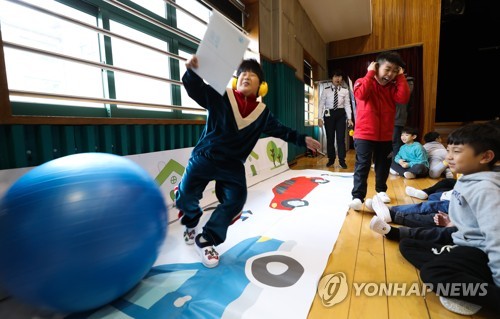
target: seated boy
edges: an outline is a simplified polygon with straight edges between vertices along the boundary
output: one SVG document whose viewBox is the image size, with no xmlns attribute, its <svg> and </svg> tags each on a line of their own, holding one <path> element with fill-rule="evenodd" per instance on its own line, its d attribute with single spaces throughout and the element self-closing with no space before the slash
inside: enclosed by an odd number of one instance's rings
<svg viewBox="0 0 500 319">
<path fill-rule="evenodd" d="M 454 227 L 415 228 L 401 227 L 393 238 L 400 240 L 400 251 L 405 258 L 420 270 L 420 276 L 423 282 L 440 295 L 441 304 L 448 310 L 465 315 L 472 315 L 482 307 L 492 310 L 496 314 L 500 313 L 500 235 L 498 231 L 500 227 L 500 216 L 497 211 L 500 206 L 500 174 L 495 170 L 500 153 L 500 127 L 497 121 L 484 124 L 469 124 L 454 131 L 448 137 L 448 152 L 447 159 L 450 169 L 455 173 L 464 174 L 457 181 L 453 189 L 449 207 L 449 217 Z M 385 222 L 377 227 L 378 232 L 388 235 L 393 231 Z"/>
<path fill-rule="evenodd" d="M 440 178 L 444 171 L 446 178 L 454 178 L 453 174 L 447 165 L 445 160 L 447 153 L 445 146 L 441 142 L 441 138 L 439 132 L 432 131 L 425 134 L 423 138 L 425 142 L 423 146 L 426 151 L 428 155 L 429 167 L 429 177 L 434 178 Z"/>
<path fill-rule="evenodd" d="M 428 175 L 429 169 L 429 165 L 427 152 L 420 143 L 416 140 L 418 132 L 415 128 L 405 127 L 402 132 L 401 139 L 404 144 L 400 148 L 391 165 L 390 173 L 394 175 L 401 175 L 408 179 L 412 179 L 418 177 L 424 177 Z"/>
</svg>

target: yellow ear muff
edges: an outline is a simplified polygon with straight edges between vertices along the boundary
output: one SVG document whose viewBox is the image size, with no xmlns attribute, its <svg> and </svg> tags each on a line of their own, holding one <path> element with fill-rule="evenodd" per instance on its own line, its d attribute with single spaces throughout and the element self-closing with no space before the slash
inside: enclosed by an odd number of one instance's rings
<svg viewBox="0 0 500 319">
<path fill-rule="evenodd" d="M 235 90 L 237 89 L 237 83 L 238 79 L 237 77 L 233 77 L 232 82 L 232 89 Z"/>
<path fill-rule="evenodd" d="M 257 95 L 263 97 L 268 93 L 268 85 L 265 81 L 260 84 L 259 89 Z M 233 77 L 231 85 L 233 90 L 236 90 L 237 88 L 238 77 Z"/>
<path fill-rule="evenodd" d="M 259 87 L 258 94 L 258 96 L 264 97 L 268 92 L 268 86 L 267 82 L 263 81 Z"/>
</svg>

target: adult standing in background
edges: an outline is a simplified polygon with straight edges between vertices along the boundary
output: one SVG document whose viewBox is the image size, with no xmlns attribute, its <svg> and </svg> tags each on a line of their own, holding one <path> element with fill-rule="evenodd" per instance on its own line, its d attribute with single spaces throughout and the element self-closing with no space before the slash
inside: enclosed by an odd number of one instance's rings
<svg viewBox="0 0 500 319">
<path fill-rule="evenodd" d="M 333 165 L 338 154 L 339 164 L 343 169 L 347 169 L 347 165 L 345 161 L 346 153 L 345 137 L 346 131 L 346 119 L 349 126 L 353 126 L 352 117 L 352 113 L 350 101 L 350 94 L 348 89 L 342 87 L 343 77 L 342 71 L 337 69 L 333 71 L 331 84 L 325 87 L 321 95 L 319 106 L 319 111 L 320 117 L 318 121 L 319 128 L 325 126 L 326 136 L 328 161 L 326 166 L 329 167 Z M 337 150 L 335 148 L 335 142 L 336 140 Z"/>
<path fill-rule="evenodd" d="M 371 62 L 367 68 L 367 72 L 365 76 L 356 80 L 353 91 L 356 99 L 356 124 L 354 136 L 354 141 L 356 156 L 352 194 L 352 200 L 349 207 L 356 211 L 360 211 L 367 192 L 367 183 L 372 157 L 375 165 L 375 189 L 378 196 L 386 203 L 392 201 L 387 194 L 387 180 L 392 159 L 388 156 L 392 150 L 392 137 L 394 129 L 394 120 L 396 112 L 396 104 L 407 104 L 410 96 L 409 87 L 401 67 L 404 63 L 398 53 L 394 51 L 387 51 L 379 54 L 375 61 Z"/>
<path fill-rule="evenodd" d="M 411 77 L 407 77 L 406 72 L 405 74 L 410 90 L 410 99 L 408 103 L 404 104 L 396 104 L 396 111 L 394 127 L 393 135 L 392 150 L 391 157 L 395 157 L 403 143 L 401 139 L 402 130 L 406 125 L 408 117 L 408 111 L 410 106 L 412 94 L 414 86 L 414 79 Z M 402 65 L 403 71 L 406 67 L 406 65 Z"/>
</svg>

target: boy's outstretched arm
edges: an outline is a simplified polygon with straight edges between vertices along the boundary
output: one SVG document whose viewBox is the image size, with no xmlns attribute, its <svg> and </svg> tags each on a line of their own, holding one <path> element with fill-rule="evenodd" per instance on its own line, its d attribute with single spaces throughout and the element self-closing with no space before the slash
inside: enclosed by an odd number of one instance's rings
<svg viewBox="0 0 500 319">
<path fill-rule="evenodd" d="M 316 140 L 309 136 L 306 136 L 305 139 L 306 145 L 308 149 L 309 149 L 315 153 L 317 152 L 317 150 L 321 149 L 321 144 Z"/>
<path fill-rule="evenodd" d="M 198 76 L 194 70 L 198 68 L 199 65 L 197 57 L 194 54 L 185 64 L 187 69 L 182 78 L 183 85 L 190 98 L 197 102 L 197 104 L 206 109 L 209 110 L 215 105 L 220 98 L 220 94 L 215 91 L 210 85 L 206 84 L 202 78 Z"/>
</svg>

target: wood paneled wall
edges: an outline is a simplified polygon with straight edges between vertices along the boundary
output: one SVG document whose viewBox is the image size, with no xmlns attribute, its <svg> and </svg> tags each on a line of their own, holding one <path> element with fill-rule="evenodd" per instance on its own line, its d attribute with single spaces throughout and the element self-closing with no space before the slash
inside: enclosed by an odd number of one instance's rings
<svg viewBox="0 0 500 319">
<path fill-rule="evenodd" d="M 303 81 L 303 72 L 304 50 L 314 59 L 318 66 L 315 70 L 318 79 L 323 79 L 327 77 L 327 45 L 322 39 L 309 18 L 300 4 L 297 0 L 259 0 L 258 13 L 253 8 L 251 14 L 258 14 L 259 18 L 259 35 L 260 53 L 265 57 L 271 61 L 279 61 L 287 64 L 296 70 L 295 76 Z"/>
<path fill-rule="evenodd" d="M 372 0 L 372 35 L 331 42 L 328 46 L 328 59 L 357 55 L 417 45 L 423 45 L 423 99 L 424 103 L 423 130 L 426 132 L 434 129 L 435 121 L 437 86 L 441 5 L 441 0 Z"/>
</svg>

